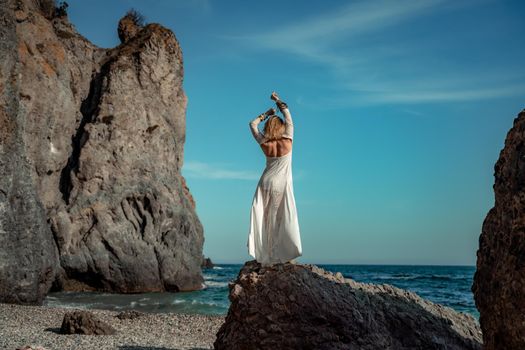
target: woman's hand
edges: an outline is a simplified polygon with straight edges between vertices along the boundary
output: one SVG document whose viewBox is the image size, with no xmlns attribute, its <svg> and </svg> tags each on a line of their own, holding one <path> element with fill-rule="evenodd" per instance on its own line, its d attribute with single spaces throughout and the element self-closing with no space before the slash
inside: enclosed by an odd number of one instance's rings
<svg viewBox="0 0 525 350">
<path fill-rule="evenodd" d="M 273 108 L 268 109 L 265 113 L 264 111 L 264 114 L 267 117 L 276 113 L 276 110 Z"/>
<path fill-rule="evenodd" d="M 278 101 L 279 99 L 279 98 L 276 92 L 275 91 L 273 92 L 272 93 L 270 98 L 275 101 Z"/>
</svg>

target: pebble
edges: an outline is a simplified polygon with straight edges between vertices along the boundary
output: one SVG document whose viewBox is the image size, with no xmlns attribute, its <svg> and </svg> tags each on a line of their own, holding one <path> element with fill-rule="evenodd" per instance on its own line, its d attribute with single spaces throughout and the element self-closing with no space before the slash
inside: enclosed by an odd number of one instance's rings
<svg viewBox="0 0 525 350">
<path fill-rule="evenodd" d="M 88 309 L 100 319 L 114 327 L 118 332 L 114 335 L 64 335 L 59 333 L 64 314 L 74 310 L 85 310 L 76 308 L 63 308 L 44 306 L 31 306 L 0 303 L 0 349 L 19 349 L 27 346 L 36 349 L 40 347 L 47 350 L 62 349 L 83 349 L 87 350 L 112 349 L 144 349 L 163 348 L 176 350 L 189 349 L 197 350 L 204 349 L 212 349 L 218 330 L 225 320 L 225 316 L 170 313 L 146 313 L 142 316 L 132 319 L 120 319 L 116 317 L 120 312 L 107 310 Z"/>
</svg>

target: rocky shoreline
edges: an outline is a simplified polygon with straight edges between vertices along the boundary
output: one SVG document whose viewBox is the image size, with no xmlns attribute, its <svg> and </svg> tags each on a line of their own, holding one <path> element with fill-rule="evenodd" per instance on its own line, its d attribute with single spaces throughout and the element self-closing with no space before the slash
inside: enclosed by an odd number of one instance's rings
<svg viewBox="0 0 525 350">
<path fill-rule="evenodd" d="M 116 335 L 65 335 L 59 333 L 64 314 L 76 309 L 41 306 L 32 306 L 0 303 L 0 348 L 16 350 L 30 344 L 33 348 L 40 346 L 47 350 L 62 349 L 111 349 L 130 350 L 153 349 L 194 349 L 213 349 L 213 344 L 220 326 L 224 323 L 225 317 L 212 315 L 199 315 L 168 313 L 161 314 L 147 313 L 139 317 L 131 319 L 118 319 L 119 311 L 89 309 L 93 314 L 116 329 Z"/>
</svg>

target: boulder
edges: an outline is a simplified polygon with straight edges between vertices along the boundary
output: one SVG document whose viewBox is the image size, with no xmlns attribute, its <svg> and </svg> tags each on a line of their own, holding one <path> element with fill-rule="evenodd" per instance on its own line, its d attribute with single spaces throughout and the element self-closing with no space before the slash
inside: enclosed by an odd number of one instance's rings
<svg viewBox="0 0 525 350">
<path fill-rule="evenodd" d="M 525 109 L 514 120 L 513 126 L 507 135 L 504 147 L 495 166 L 495 182 L 494 186 L 495 200 L 494 206 L 488 213 L 483 223 L 477 254 L 477 268 L 472 289 L 477 307 L 480 313 L 480 321 L 486 350 L 498 350 L 502 349 L 517 350 L 525 349 L 525 322 L 524 318 L 525 302 Z"/>
<path fill-rule="evenodd" d="M 130 319 L 132 320 L 143 316 L 145 315 L 145 313 L 134 310 L 127 310 L 119 313 L 115 316 L 121 320 Z"/>
<path fill-rule="evenodd" d="M 341 273 L 333 274 L 311 264 L 278 263 L 265 268 L 252 259 L 243 266 L 236 280 L 229 285 L 231 303 L 225 322 L 218 331 L 214 349 L 371 349 L 388 349 L 403 350 L 413 349 L 438 350 L 481 349 L 481 331 L 474 317 L 468 314 L 456 312 L 452 309 L 423 299 L 414 293 L 384 284 L 379 285 L 360 283 L 343 277 Z"/>
<path fill-rule="evenodd" d="M 65 314 L 63 320 L 60 331 L 63 334 L 72 334 L 95 335 L 112 335 L 116 333 L 116 331 L 113 327 L 97 318 L 93 313 L 86 311 L 73 311 Z"/>
</svg>

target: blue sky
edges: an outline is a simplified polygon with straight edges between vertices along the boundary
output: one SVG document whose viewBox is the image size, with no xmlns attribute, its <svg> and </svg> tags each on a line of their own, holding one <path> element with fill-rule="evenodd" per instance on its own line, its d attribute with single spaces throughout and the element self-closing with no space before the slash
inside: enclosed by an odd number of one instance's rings
<svg viewBox="0 0 525 350">
<path fill-rule="evenodd" d="M 135 0 L 91 1 L 69 0 L 69 18 L 81 33 L 100 47 L 113 47 L 119 43 L 116 31 L 118 20 L 130 7 L 139 10 L 149 22 L 158 22 L 174 31 L 183 49 L 185 69 L 184 87 L 188 98 L 184 174 L 197 203 L 197 211 L 205 230 L 204 253 L 217 263 L 240 263 L 251 259 L 246 248 L 251 201 L 266 159 L 249 133 L 248 122 L 272 105 L 268 95 L 275 89 L 289 105 L 295 124 L 293 167 L 294 184 L 304 255 L 297 260 L 303 263 L 410 264 L 474 264 L 483 219 L 495 200 L 492 191 L 494 166 L 514 117 L 525 107 L 525 21 L 525 3 L 521 1 L 385 1 L 279 1 Z"/>
</svg>

